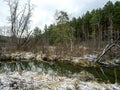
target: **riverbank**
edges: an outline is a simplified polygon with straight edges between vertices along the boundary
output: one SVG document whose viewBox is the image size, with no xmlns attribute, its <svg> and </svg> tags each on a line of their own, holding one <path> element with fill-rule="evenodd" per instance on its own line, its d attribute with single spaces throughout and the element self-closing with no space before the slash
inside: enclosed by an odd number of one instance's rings
<svg viewBox="0 0 120 90">
<path fill-rule="evenodd" d="M 19 90 L 23 89 L 21 90 L 34 90 L 32 89 L 37 90 L 107 90 L 105 89 L 110 90 L 120 90 L 120 86 L 117 84 L 112 84 L 98 83 L 94 81 L 81 81 L 79 80 L 75 77 L 69 78 L 64 76 L 60 76 L 56 74 L 52 74 L 52 75 L 50 74 L 40 73 L 28 71 L 26 71 L 21 72 L 13 72 L 1 73 L 0 76 L 0 90 L 12 90 L 14 89 Z"/>
<path fill-rule="evenodd" d="M 1 62 L 8 61 L 26 61 L 35 60 L 45 62 L 51 64 L 55 64 L 52 62 L 57 62 L 55 61 L 65 63 L 69 63 L 73 65 L 78 65 L 84 67 L 91 67 L 96 66 L 94 67 L 102 65 L 107 66 L 111 66 L 109 67 L 113 66 L 112 67 L 116 66 L 120 66 L 120 62 L 119 64 L 120 60 L 118 59 L 114 59 L 110 60 L 110 58 L 106 57 L 103 59 L 101 63 L 98 63 L 96 62 L 97 54 L 89 54 L 85 53 L 87 54 L 80 56 L 73 56 L 63 55 L 65 56 L 50 54 L 52 55 L 48 54 L 44 54 L 41 52 L 34 53 L 32 52 L 16 52 L 12 53 L 6 54 L 0 56 L 0 60 Z"/>
<path fill-rule="evenodd" d="M 5 54 L 0 57 L 0 61 L 20 61 L 27 60 L 25 61 L 33 60 L 42 61 L 43 62 L 50 63 L 55 61 L 62 62 L 70 63 L 74 65 L 78 65 L 87 67 L 92 66 L 96 65 L 95 64 L 94 62 L 96 57 L 98 56 L 95 55 L 87 54 L 79 57 L 67 56 L 54 55 L 50 55 L 39 53 L 25 52 L 14 52 L 16 53 L 6 54 Z"/>
</svg>

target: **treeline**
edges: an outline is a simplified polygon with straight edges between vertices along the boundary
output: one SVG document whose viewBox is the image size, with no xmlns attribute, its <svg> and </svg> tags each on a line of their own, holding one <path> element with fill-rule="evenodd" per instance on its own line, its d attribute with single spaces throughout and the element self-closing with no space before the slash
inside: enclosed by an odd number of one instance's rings
<svg viewBox="0 0 120 90">
<path fill-rule="evenodd" d="M 73 17 L 70 21 L 69 14 L 68 16 L 67 12 L 61 11 L 55 13 L 56 23 L 52 24 L 49 26 L 46 25 L 44 29 L 44 33 L 41 33 L 41 31 L 37 26 L 34 30 L 34 34 L 35 42 L 41 44 L 43 43 L 49 45 L 57 45 L 59 44 L 69 46 L 76 45 L 85 44 L 83 45 L 95 46 L 98 48 L 100 48 L 101 47 L 103 43 L 107 43 L 111 42 L 116 39 L 120 37 L 120 2 L 118 1 L 114 3 L 113 3 L 110 1 L 108 1 L 103 8 L 95 9 L 90 12 L 88 10 L 83 16 L 76 18 L 77 17 Z"/>
<path fill-rule="evenodd" d="M 39 27 L 39 26 L 34 29 L 32 34 L 31 30 L 29 33 L 29 27 L 30 19 L 32 11 L 32 8 L 30 3 L 28 3 L 28 8 L 23 8 L 23 14 L 22 12 L 20 16 L 17 11 L 19 11 L 19 8 L 14 8 L 20 5 L 19 4 L 18 0 L 14 0 L 10 2 L 14 4 L 9 5 L 10 9 L 14 9 L 10 16 L 13 16 L 11 17 L 10 18 L 10 33 L 11 33 L 9 37 L 3 38 L 3 36 L 0 36 L 0 47 L 4 47 L 5 46 L 8 48 L 14 50 L 12 51 L 19 50 L 26 50 L 37 51 L 41 51 L 44 53 L 49 53 L 49 50 L 53 50 L 53 54 L 64 55 L 68 55 L 66 54 L 73 55 L 78 55 L 86 53 L 90 53 L 94 51 L 96 51 L 103 48 L 106 44 L 110 43 L 119 38 L 120 38 L 120 1 L 113 3 L 110 1 L 107 2 L 103 8 L 95 9 L 91 11 L 87 11 L 83 16 L 78 17 L 74 17 L 71 19 L 67 12 L 63 11 L 56 11 L 54 18 L 55 18 L 56 22 L 48 26 L 46 24 L 43 31 Z M 26 10 L 30 11 L 28 13 L 24 13 L 25 9 Z M 20 17 L 15 17 L 19 15 Z"/>
</svg>

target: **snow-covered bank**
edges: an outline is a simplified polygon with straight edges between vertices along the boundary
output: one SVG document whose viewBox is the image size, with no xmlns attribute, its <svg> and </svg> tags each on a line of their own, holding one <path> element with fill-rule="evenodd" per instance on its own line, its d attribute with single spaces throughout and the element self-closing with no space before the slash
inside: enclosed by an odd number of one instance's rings
<svg viewBox="0 0 120 90">
<path fill-rule="evenodd" d="M 21 72 L 15 72 L 1 73 L 0 76 L 0 90 L 120 90 L 120 85 L 116 84 L 111 84 L 99 83 L 92 81 L 87 82 L 81 81 L 76 78 L 70 78 L 59 76 L 56 74 L 52 75 L 43 73 L 32 72 L 30 71 L 24 72 L 25 71 Z"/>
</svg>

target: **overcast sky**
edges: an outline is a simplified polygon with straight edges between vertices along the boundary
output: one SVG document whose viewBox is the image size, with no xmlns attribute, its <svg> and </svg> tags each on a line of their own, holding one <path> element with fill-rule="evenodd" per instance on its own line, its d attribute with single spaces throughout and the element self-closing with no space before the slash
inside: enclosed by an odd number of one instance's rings
<svg viewBox="0 0 120 90">
<path fill-rule="evenodd" d="M 104 6 L 108 0 L 31 0 L 31 1 L 34 6 L 33 14 L 31 20 L 32 20 L 31 24 L 31 28 L 33 28 L 37 26 L 43 29 L 44 25 L 46 24 L 48 25 L 55 22 L 54 17 L 55 11 L 58 10 L 58 11 L 62 10 L 67 12 L 70 16 L 71 17 L 77 17 L 82 15 L 87 11 L 91 11 L 93 9 L 100 8 Z M 9 10 L 6 2 L 3 1 L 5 0 L 0 0 L 0 26 L 4 26 L 4 25 L 8 24 L 7 18 L 9 15 Z M 111 0 L 113 2 L 118 1 L 120 0 Z"/>
</svg>

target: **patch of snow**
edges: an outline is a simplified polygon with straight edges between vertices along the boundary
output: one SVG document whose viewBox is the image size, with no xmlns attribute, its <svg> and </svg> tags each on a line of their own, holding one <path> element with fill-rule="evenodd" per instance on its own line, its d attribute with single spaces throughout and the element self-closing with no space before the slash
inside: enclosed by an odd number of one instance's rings
<svg viewBox="0 0 120 90">
<path fill-rule="evenodd" d="M 88 54 L 87 54 L 83 56 L 84 59 L 93 60 L 97 58 L 97 55 L 92 54 L 94 55 Z"/>
</svg>

